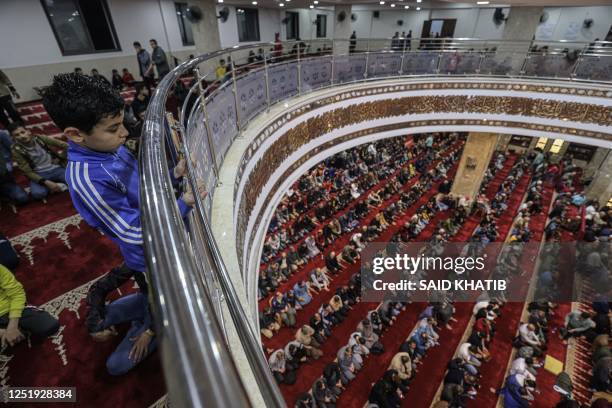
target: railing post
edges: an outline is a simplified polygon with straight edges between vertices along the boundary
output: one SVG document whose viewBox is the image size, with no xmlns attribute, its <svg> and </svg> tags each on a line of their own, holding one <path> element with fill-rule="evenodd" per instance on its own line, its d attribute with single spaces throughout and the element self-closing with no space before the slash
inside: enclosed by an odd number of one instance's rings
<svg viewBox="0 0 612 408">
<path fill-rule="evenodd" d="M 209 120 L 206 104 L 205 92 L 202 85 L 202 77 L 198 67 L 194 68 L 194 72 L 197 78 L 198 83 L 198 87 L 200 94 L 200 106 L 203 112 L 205 121 L 206 132 L 209 149 L 209 152 L 213 166 L 213 170 L 215 177 L 215 181 L 217 185 L 220 185 L 221 183 L 219 176 L 219 171 L 217 162 L 215 149 L 212 137 L 212 133 Z"/>
<path fill-rule="evenodd" d="M 298 89 L 298 96 L 301 95 L 302 89 L 301 69 L 301 66 L 300 53 L 301 55 L 299 42 L 297 42 L 297 61 Z"/>
<path fill-rule="evenodd" d="M 533 41 L 530 41 L 528 48 L 525 54 L 525 57 L 522 64 L 521 68 L 519 72 L 519 75 L 522 76 L 524 75 L 526 71 L 526 67 L 528 60 L 530 57 L 530 53 L 533 46 Z"/>
<path fill-rule="evenodd" d="M 267 58 L 265 54 L 264 55 L 264 65 L 265 81 L 266 89 L 267 107 L 266 111 L 269 112 L 270 107 L 271 103 L 270 95 L 269 78 L 269 71 L 268 67 Z"/>
<path fill-rule="evenodd" d="M 332 42 L 332 47 L 331 66 L 331 72 L 330 85 L 333 86 L 335 81 L 334 82 L 335 64 L 335 51 L 334 53 L 335 48 L 335 44 L 333 43 Z"/>
<path fill-rule="evenodd" d="M 239 104 L 239 99 L 237 89 L 236 77 L 236 73 L 235 66 L 233 60 L 231 60 L 232 62 L 232 88 L 234 96 L 236 116 L 236 124 L 238 132 L 238 134 L 241 134 L 242 128 L 240 119 Z M 231 57 L 231 52 L 230 54 L 230 59 Z"/>
<path fill-rule="evenodd" d="M 368 78 L 369 70 L 369 63 L 370 45 L 370 40 L 368 37 L 366 53 L 366 58 L 364 75 L 364 79 L 366 79 Z"/>
<path fill-rule="evenodd" d="M 477 69 L 476 68 L 476 73 L 479 74 L 480 74 L 481 70 L 481 67 L 484 60 L 486 56 L 486 51 L 481 50 L 480 53 L 480 57 Z"/>
<path fill-rule="evenodd" d="M 588 45 L 582 49 L 574 66 L 571 73 L 570 74 L 570 79 L 574 80 L 577 76 L 577 72 L 579 65 L 583 62 L 585 51 L 589 50 L 588 49 Z"/>
<path fill-rule="evenodd" d="M 406 41 L 405 37 L 402 41 L 402 53 L 399 73 L 400 76 L 403 75 L 403 69 L 405 57 L 406 47 Z"/>
</svg>

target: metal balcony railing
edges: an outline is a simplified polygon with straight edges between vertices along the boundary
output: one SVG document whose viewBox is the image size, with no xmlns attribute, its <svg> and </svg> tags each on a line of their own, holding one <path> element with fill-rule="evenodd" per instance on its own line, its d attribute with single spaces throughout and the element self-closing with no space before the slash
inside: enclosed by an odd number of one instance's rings
<svg viewBox="0 0 612 408">
<path fill-rule="evenodd" d="M 256 332 L 235 291 L 211 230 L 210 221 L 212 199 L 219 177 L 219 169 L 230 146 L 249 121 L 278 102 L 325 87 L 392 77 L 442 76 L 446 75 L 536 78 L 612 83 L 612 43 L 532 42 L 495 41 L 475 39 L 393 38 L 378 39 L 295 41 L 238 46 L 209 53 L 183 63 L 162 79 L 151 99 L 143 129 L 140 156 L 140 182 L 142 215 L 149 276 L 153 284 L 156 321 L 160 330 L 162 359 L 171 403 L 177 406 L 237 407 L 250 406 L 252 402 L 230 351 L 225 333 L 225 324 L 234 325 L 263 399 L 268 407 L 284 407 L 283 400 L 270 372 Z M 180 156 L 195 157 L 197 165 L 188 160 L 188 184 L 194 191 L 201 182 L 209 192 L 206 198 L 198 200 L 188 222 L 181 219 L 168 171 Z M 166 102 L 177 81 L 187 75 L 195 77 L 177 120 L 166 112 Z M 222 58 L 230 70 L 214 69 Z M 224 322 L 223 308 L 229 312 L 232 321 Z"/>
</svg>

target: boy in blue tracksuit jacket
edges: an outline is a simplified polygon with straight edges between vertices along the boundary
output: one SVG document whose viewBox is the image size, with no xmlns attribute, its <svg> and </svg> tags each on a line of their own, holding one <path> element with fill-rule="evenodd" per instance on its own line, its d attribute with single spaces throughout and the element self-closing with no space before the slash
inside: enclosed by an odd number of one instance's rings
<svg viewBox="0 0 612 408">
<path fill-rule="evenodd" d="M 136 271 L 145 271 L 145 265 L 140 217 L 138 164 L 136 159 L 123 145 L 129 133 L 123 125 L 123 115 L 124 101 L 118 92 L 106 84 L 92 77 L 71 73 L 56 76 L 52 84 L 43 91 L 43 104 L 53 120 L 64 132 L 69 141 L 66 179 L 74 206 L 87 223 L 102 232 L 118 244 L 127 266 Z M 181 213 L 184 217 L 194 204 L 193 195 L 186 192 L 177 202 Z M 181 178 L 185 171 L 185 164 L 182 159 L 172 173 L 173 179 Z"/>
<path fill-rule="evenodd" d="M 118 244 L 127 267 L 132 271 L 120 279 L 113 279 L 113 270 L 99 280 L 124 282 L 129 274 L 143 272 L 146 268 L 140 217 L 138 164 L 136 159 L 123 145 L 128 135 L 123 123 L 124 101 L 118 92 L 99 79 L 74 73 L 56 75 L 51 85 L 42 91 L 43 104 L 53 120 L 69 139 L 68 160 L 66 179 L 74 206 L 87 223 L 102 232 Z M 126 336 L 106 362 L 109 373 L 117 375 L 127 372 L 155 349 L 154 333 L 151 329 L 148 301 L 141 293 L 122 297 L 108 306 L 101 305 L 92 336 L 95 341 L 105 341 L 117 334 L 113 326 L 123 322 L 131 322 L 131 327 Z M 193 193 L 187 191 L 176 201 L 181 213 L 184 217 L 194 203 Z M 185 163 L 181 160 L 171 173 L 174 180 L 184 176 Z M 108 284 L 101 293 L 105 298 Z"/>
</svg>

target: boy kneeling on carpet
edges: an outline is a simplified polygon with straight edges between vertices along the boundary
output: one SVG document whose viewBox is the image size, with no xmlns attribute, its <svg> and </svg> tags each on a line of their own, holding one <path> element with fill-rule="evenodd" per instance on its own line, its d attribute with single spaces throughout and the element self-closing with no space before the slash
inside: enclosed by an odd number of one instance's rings
<svg viewBox="0 0 612 408">
<path fill-rule="evenodd" d="M 118 91 L 100 79 L 75 73 L 56 75 L 51 85 L 42 90 L 43 105 L 57 126 L 62 129 L 68 140 L 68 165 L 66 171 L 66 179 L 73 204 L 86 222 L 106 235 L 118 245 L 124 258 L 127 271 L 121 271 L 120 275 L 138 275 L 146 270 L 140 217 L 139 194 L 139 177 L 137 160 L 123 145 L 129 133 L 123 125 L 124 101 Z M 106 340 L 114 334 L 114 325 L 121 322 L 132 322 L 132 327 L 123 341 L 109 359 L 107 366 L 111 374 L 121 374 L 130 369 L 152 351 L 154 346 L 149 307 L 146 296 L 140 293 L 123 297 L 107 307 L 105 316 L 96 333 L 91 333 L 95 340 Z M 181 214 L 184 218 L 194 204 L 193 192 L 186 192 L 176 201 Z M 174 183 L 184 175 L 186 168 L 185 161 L 181 160 L 170 173 Z M 204 197 L 205 191 L 198 191 Z"/>
<path fill-rule="evenodd" d="M 24 339 L 26 334 L 38 338 L 45 338 L 54 334 L 59 328 L 58 320 L 53 317 L 48 313 L 35 307 L 30 306 L 26 306 L 26 295 L 22 285 L 15 277 L 10 270 L 0 264 L 0 339 L 2 348 L 15 345 Z"/>
</svg>

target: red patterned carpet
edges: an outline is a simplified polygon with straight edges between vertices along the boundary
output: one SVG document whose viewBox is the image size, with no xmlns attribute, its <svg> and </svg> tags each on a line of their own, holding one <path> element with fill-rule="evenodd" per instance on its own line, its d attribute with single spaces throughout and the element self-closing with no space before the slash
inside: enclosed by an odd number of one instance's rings
<svg viewBox="0 0 612 408">
<path fill-rule="evenodd" d="M 20 256 L 20 266 L 13 272 L 26 290 L 28 303 L 39 306 L 60 319 L 60 330 L 56 335 L 38 344 L 23 342 L 12 348 L 2 350 L 0 357 L 0 385 L 5 386 L 49 386 L 76 387 L 77 407 L 147 407 L 159 400 L 165 393 L 165 385 L 158 355 L 154 353 L 132 372 L 120 377 L 113 377 L 106 373 L 105 359 L 121 341 L 122 336 L 105 343 L 93 343 L 84 324 L 86 312 L 84 302 L 88 287 L 99 277 L 122 262 L 118 249 L 110 240 L 85 224 L 77 214 L 67 192 L 49 196 L 46 203 L 34 202 L 18 208 L 15 214 L 7 204 L 0 209 L 0 231 L 10 239 Z M 36 132 L 54 136 L 60 136 L 38 103 L 19 107 L 28 127 Z M 133 285 L 129 282 L 110 296 L 116 297 L 134 290 Z M 19 182 L 26 187 L 25 179 L 19 177 Z M 123 94 L 129 100 L 130 91 Z M 121 327 L 124 333 L 128 327 Z M 19 404 L 25 408 L 29 404 Z"/>
<path fill-rule="evenodd" d="M 113 377 L 106 373 L 105 360 L 120 341 L 120 337 L 107 343 L 94 343 L 88 334 L 84 322 L 86 311 L 84 303 L 87 290 L 93 281 L 121 262 L 121 257 L 116 246 L 108 239 L 85 224 L 72 208 L 67 192 L 50 198 L 47 204 L 31 203 L 21 208 L 16 215 L 7 207 L 1 209 L 2 232 L 8 236 L 21 257 L 20 265 L 14 272 L 26 290 L 28 302 L 41 307 L 59 318 L 61 327 L 59 333 L 39 344 L 21 343 L 13 348 L 5 349 L 0 357 L 0 381 L 3 386 L 50 386 L 77 387 L 77 405 L 85 407 L 146 407 L 158 400 L 166 391 L 158 355 L 154 353 L 135 370 L 122 377 Z M 133 291 L 133 284 L 129 283 L 120 288 L 121 294 Z M 58 219 L 57 214 L 69 213 L 67 217 Z M 41 225 L 24 232 L 26 226 Z M 120 293 L 116 291 L 111 296 L 118 297 Z"/>
</svg>

